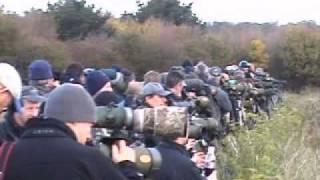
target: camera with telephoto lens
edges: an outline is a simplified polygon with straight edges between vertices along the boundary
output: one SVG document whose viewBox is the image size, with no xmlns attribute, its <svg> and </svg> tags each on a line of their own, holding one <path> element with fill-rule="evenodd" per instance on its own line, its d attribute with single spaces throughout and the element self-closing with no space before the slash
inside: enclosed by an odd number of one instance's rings
<svg viewBox="0 0 320 180">
<path fill-rule="evenodd" d="M 191 111 L 191 117 L 190 137 L 197 138 L 204 135 L 204 132 L 199 132 L 199 130 L 205 131 L 205 134 L 211 136 L 211 139 L 213 139 L 220 135 L 222 131 L 221 121 L 221 111 L 216 101 L 215 102 L 215 97 L 218 93 L 218 89 L 205 83 L 199 79 L 186 79 L 185 82 L 185 91 L 190 93 L 194 93 L 195 97 L 191 99 L 193 102 L 194 106 Z M 204 127 L 199 129 L 199 126 Z"/>
<path fill-rule="evenodd" d="M 188 124 L 188 113 L 186 108 L 178 107 L 162 107 L 138 109 L 134 110 L 130 108 L 124 108 L 109 106 L 96 107 L 97 111 L 97 122 L 93 129 L 93 133 L 95 138 L 94 143 L 100 147 L 105 154 L 111 157 L 111 145 L 115 140 L 124 139 L 128 141 L 132 140 L 135 142 L 139 138 L 139 134 L 151 134 L 156 136 L 169 137 L 177 137 L 186 136 Z M 160 168 L 161 162 L 161 155 L 155 148 L 143 148 L 135 143 L 132 145 L 136 153 L 136 163 L 139 169 L 147 176 L 156 170 Z"/>
<path fill-rule="evenodd" d="M 97 122 L 95 127 L 106 128 L 112 130 L 124 130 L 131 131 L 137 133 L 145 133 L 152 134 L 156 136 L 175 137 L 181 136 L 185 136 L 186 132 L 186 128 L 188 123 L 188 112 L 186 108 L 182 107 L 159 107 L 151 108 L 135 109 L 118 107 L 106 106 L 97 107 Z"/>
<path fill-rule="evenodd" d="M 213 131 L 217 128 L 218 124 L 217 120 L 214 118 L 206 117 L 202 117 L 197 114 L 191 115 L 188 112 L 187 108 L 183 107 L 174 107 L 176 106 L 136 109 L 134 110 L 130 108 L 114 107 L 102 106 L 97 108 L 97 122 L 95 127 L 102 128 L 106 128 L 113 131 L 113 132 L 122 130 L 123 131 L 128 131 L 136 133 L 151 134 L 156 136 L 169 137 L 169 138 L 176 137 L 183 137 L 187 136 L 192 137 L 197 137 L 201 136 L 204 131 Z M 114 134 L 113 137 L 117 137 Z"/>
<path fill-rule="evenodd" d="M 140 134 L 153 134 L 151 135 L 170 138 L 183 137 L 191 137 L 196 139 L 200 138 L 209 132 L 214 132 L 217 126 L 217 121 L 213 118 L 201 118 L 201 117 L 189 114 L 187 108 L 183 107 L 176 107 L 172 106 L 168 107 L 161 107 L 136 109 L 108 106 L 101 106 L 96 108 L 97 110 L 97 122 L 94 128 L 95 143 L 102 147 L 104 153 L 110 156 L 110 145 L 116 140 L 123 139 L 128 140 L 132 139 L 137 140 Z M 140 146 L 133 145 L 136 153 L 136 163 L 141 171 L 146 175 L 150 174 L 155 170 L 159 169 L 161 164 L 161 155 L 155 148 L 143 148 Z"/>
</svg>

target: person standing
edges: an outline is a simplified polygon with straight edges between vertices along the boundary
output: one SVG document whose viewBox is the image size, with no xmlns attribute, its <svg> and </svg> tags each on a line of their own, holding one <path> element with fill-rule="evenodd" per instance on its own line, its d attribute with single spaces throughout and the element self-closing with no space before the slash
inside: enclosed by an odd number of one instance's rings
<svg viewBox="0 0 320 180">
<path fill-rule="evenodd" d="M 91 126 L 96 122 L 96 116 L 95 103 L 91 97 L 82 86 L 68 83 L 60 86 L 51 92 L 46 103 L 44 113 L 45 118 L 41 118 L 37 123 L 33 123 L 29 125 L 21 137 L 16 143 L 16 145 L 10 157 L 4 178 L 4 180 L 16 180 L 20 179 L 27 180 L 74 180 L 78 179 L 89 180 L 113 180 L 132 179 L 142 179 L 136 168 L 134 162 L 135 156 L 133 150 L 125 145 L 125 141 L 120 141 L 116 144 L 112 145 L 112 158 L 119 168 L 119 169 L 105 156 L 96 147 L 90 147 L 85 145 L 86 141 L 91 138 Z"/>
</svg>

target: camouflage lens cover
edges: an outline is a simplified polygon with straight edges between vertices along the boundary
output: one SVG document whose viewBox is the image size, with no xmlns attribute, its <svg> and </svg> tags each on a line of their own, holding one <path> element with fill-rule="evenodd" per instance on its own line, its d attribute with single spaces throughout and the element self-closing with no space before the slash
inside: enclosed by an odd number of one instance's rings
<svg viewBox="0 0 320 180">
<path fill-rule="evenodd" d="M 186 129 L 188 121 L 188 113 L 187 108 L 181 107 L 157 107 L 155 108 L 147 108 L 143 109 L 144 114 L 143 131 L 144 132 L 152 133 L 152 134 L 161 136 L 170 137 L 174 137 L 185 136 Z"/>
</svg>

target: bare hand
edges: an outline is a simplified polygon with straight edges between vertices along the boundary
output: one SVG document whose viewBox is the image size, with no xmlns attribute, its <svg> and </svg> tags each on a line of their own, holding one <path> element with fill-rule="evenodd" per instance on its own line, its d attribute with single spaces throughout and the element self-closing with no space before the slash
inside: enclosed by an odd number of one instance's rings
<svg viewBox="0 0 320 180">
<path fill-rule="evenodd" d="M 118 140 L 117 142 L 112 145 L 112 160 L 116 163 L 118 163 L 122 161 L 128 161 L 135 162 L 135 154 L 134 150 L 126 145 L 126 141 L 124 140 Z"/>
<path fill-rule="evenodd" d="M 194 139 L 188 139 L 187 144 L 185 145 L 187 150 L 189 150 L 195 146 L 196 142 L 196 140 Z"/>
<path fill-rule="evenodd" d="M 206 164 L 205 159 L 206 155 L 205 157 L 205 153 L 201 152 L 198 152 L 194 153 L 191 160 L 195 163 L 198 168 L 204 168 Z"/>
</svg>

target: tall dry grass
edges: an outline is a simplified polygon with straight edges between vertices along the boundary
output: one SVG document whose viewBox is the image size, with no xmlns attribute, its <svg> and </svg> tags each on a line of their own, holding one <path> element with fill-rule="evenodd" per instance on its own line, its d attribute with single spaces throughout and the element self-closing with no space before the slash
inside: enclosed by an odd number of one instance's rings
<svg viewBox="0 0 320 180">
<path fill-rule="evenodd" d="M 269 121 L 265 121 L 257 126 L 254 130 L 242 130 L 230 135 L 223 140 L 223 145 L 218 152 L 218 170 L 219 178 L 223 180 L 263 180 L 267 179 L 272 180 L 320 180 L 320 121 L 320 97 L 317 89 L 309 88 L 299 94 L 293 93 L 286 93 L 286 100 L 274 114 L 273 118 Z"/>
</svg>

